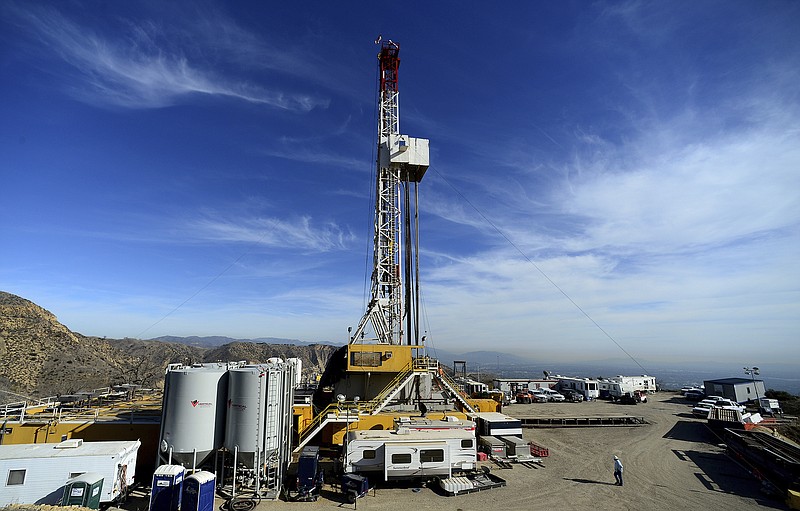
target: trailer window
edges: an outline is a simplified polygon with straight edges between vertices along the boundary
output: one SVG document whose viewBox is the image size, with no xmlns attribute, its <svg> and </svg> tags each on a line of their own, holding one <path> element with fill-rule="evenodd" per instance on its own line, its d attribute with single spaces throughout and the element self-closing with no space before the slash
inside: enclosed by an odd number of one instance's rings
<svg viewBox="0 0 800 511">
<path fill-rule="evenodd" d="M 473 443 L 472 439 L 462 439 L 461 442 L 461 447 L 464 448 L 469 448 L 473 447 Z"/>
<path fill-rule="evenodd" d="M 410 464 L 412 460 L 411 454 L 398 453 L 392 455 L 392 464 Z"/>
<path fill-rule="evenodd" d="M 444 449 L 430 449 L 428 450 L 420 450 L 420 463 L 444 462 Z"/>
<path fill-rule="evenodd" d="M 374 450 L 364 450 L 363 453 L 362 458 L 365 459 L 375 459 L 376 457 L 376 451 Z"/>
<path fill-rule="evenodd" d="M 8 486 L 15 485 L 23 485 L 25 480 L 26 469 L 19 469 L 17 470 L 10 470 L 8 474 L 7 484 Z"/>
</svg>

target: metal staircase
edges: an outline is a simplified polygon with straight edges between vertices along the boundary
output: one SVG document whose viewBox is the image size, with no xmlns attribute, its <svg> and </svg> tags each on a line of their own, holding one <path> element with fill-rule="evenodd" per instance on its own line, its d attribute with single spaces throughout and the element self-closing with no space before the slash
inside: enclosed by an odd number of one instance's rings
<svg viewBox="0 0 800 511">
<path fill-rule="evenodd" d="M 420 374 L 431 373 L 438 382 L 454 396 L 464 410 L 471 413 L 475 412 L 468 402 L 463 392 L 456 383 L 439 368 L 438 361 L 425 357 L 421 357 L 414 360 L 396 375 L 377 396 L 368 402 L 354 402 L 332 403 L 315 416 L 311 422 L 299 432 L 299 440 L 294 452 L 298 452 L 317 434 L 329 423 L 351 423 L 359 421 L 359 415 L 375 415 L 381 412 L 396 396 L 403 389 L 416 377 Z"/>
<path fill-rule="evenodd" d="M 333 423 L 349 423 L 358 422 L 359 418 L 359 411 L 357 403 L 337 403 L 330 404 L 318 414 L 314 418 L 303 430 L 299 432 L 299 439 L 297 447 L 293 450 L 294 454 L 300 452 L 305 445 L 328 424 Z"/>
<path fill-rule="evenodd" d="M 413 364 L 409 364 L 393 378 L 377 396 L 368 402 L 364 403 L 361 408 L 364 412 L 370 415 L 374 415 L 378 413 L 396 396 L 398 392 L 406 386 L 415 376 Z"/>
<path fill-rule="evenodd" d="M 467 397 L 456 382 L 451 379 L 443 370 L 433 372 L 435 378 L 447 389 L 452 393 L 454 397 L 461 405 L 464 411 L 471 413 L 475 413 L 475 411 L 467 401 Z"/>
</svg>

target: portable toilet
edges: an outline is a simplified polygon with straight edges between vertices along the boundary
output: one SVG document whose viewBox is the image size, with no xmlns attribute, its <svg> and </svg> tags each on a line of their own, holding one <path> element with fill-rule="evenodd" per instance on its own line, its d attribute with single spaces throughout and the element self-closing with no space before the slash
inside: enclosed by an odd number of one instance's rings
<svg viewBox="0 0 800 511">
<path fill-rule="evenodd" d="M 184 467 L 180 465 L 160 465 L 153 474 L 150 503 L 149 511 L 178 511 L 181 504 L 181 497 L 185 471 Z"/>
<path fill-rule="evenodd" d="M 207 471 L 199 471 L 186 477 L 183 484 L 181 507 L 182 511 L 214 511 L 215 495 L 215 474 Z"/>
<path fill-rule="evenodd" d="M 99 509 L 104 477 L 97 473 L 85 473 L 68 480 L 65 485 L 63 495 L 61 502 L 61 506 L 75 506 L 84 507 L 92 509 Z"/>
</svg>

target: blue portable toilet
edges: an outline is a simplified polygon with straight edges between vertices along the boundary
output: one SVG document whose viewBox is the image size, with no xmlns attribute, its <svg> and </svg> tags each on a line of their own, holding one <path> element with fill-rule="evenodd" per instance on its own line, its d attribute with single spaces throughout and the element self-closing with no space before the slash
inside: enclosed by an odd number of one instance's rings
<svg viewBox="0 0 800 511">
<path fill-rule="evenodd" d="M 186 477 L 184 481 L 181 507 L 183 511 L 214 511 L 215 507 L 215 474 L 205 471 L 199 471 Z"/>
<path fill-rule="evenodd" d="M 180 465 L 160 465 L 153 474 L 150 503 L 149 511 L 179 511 L 181 504 L 181 496 L 184 479 L 185 471 L 184 467 Z"/>
</svg>

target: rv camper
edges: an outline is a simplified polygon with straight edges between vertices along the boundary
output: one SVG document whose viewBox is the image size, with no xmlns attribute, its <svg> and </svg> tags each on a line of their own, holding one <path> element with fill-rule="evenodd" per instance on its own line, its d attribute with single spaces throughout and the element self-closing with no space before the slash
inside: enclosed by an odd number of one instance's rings
<svg viewBox="0 0 800 511">
<path fill-rule="evenodd" d="M 415 431 L 401 427 L 394 431 L 378 430 L 359 430 L 347 432 L 344 465 L 344 472 L 349 473 L 357 473 L 366 475 L 381 474 L 387 480 L 439 477 L 450 477 L 454 471 L 474 470 L 477 455 L 475 434 L 474 430 L 456 428 L 452 429 Z"/>
<path fill-rule="evenodd" d="M 100 503 L 112 502 L 123 496 L 134 480 L 137 453 L 141 443 L 136 441 L 83 442 L 79 439 L 71 439 L 60 443 L 0 445 L 0 507 L 12 504 L 57 504 L 61 501 L 66 483 L 77 476 L 90 472 L 98 474 L 103 480 Z"/>
<path fill-rule="evenodd" d="M 598 398 L 599 396 L 599 383 L 597 380 L 588 378 L 580 378 L 556 376 L 559 382 L 557 386 L 558 390 L 563 391 L 570 389 L 581 393 L 587 401 Z"/>
</svg>

